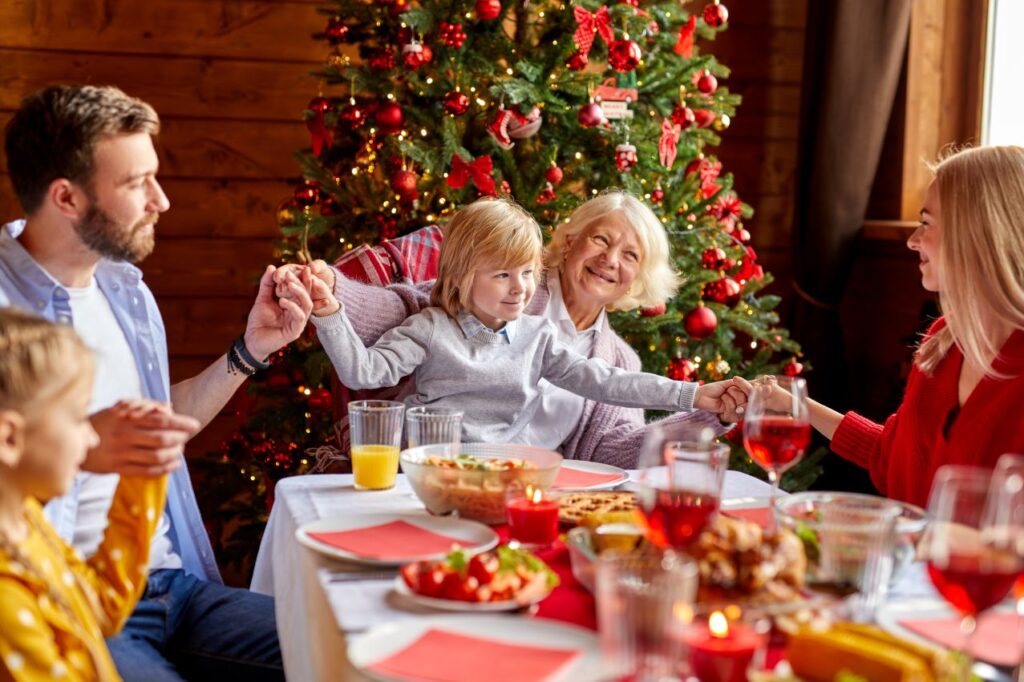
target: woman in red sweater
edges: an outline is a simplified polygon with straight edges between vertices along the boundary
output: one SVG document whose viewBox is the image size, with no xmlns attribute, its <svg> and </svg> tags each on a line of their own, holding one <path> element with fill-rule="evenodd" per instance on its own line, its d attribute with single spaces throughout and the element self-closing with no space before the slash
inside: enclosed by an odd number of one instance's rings
<svg viewBox="0 0 1024 682">
<path fill-rule="evenodd" d="M 1024 453 L 1024 147 L 969 148 L 947 157 L 934 167 L 935 177 L 927 192 L 919 226 L 908 240 L 908 247 L 919 254 L 924 289 L 938 292 L 943 316 L 934 323 L 918 348 L 901 407 L 881 425 L 851 411 L 844 415 L 812 401 L 811 416 L 814 427 L 831 440 L 831 450 L 868 470 L 877 488 L 889 497 L 925 506 L 935 471 L 943 464 L 968 464 L 992 468 L 1003 453 Z"/>
</svg>

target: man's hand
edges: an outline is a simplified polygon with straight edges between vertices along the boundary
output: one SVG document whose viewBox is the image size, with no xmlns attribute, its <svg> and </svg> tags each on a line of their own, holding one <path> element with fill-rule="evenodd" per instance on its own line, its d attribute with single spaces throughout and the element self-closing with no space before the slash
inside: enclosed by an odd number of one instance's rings
<svg viewBox="0 0 1024 682">
<path fill-rule="evenodd" d="M 694 401 L 694 409 L 702 409 L 719 415 L 725 420 L 737 420 L 744 410 L 747 401 L 747 397 L 752 388 L 750 383 L 739 377 L 735 377 L 726 381 L 704 384 L 698 387 Z"/>
<path fill-rule="evenodd" d="M 285 296 L 275 296 L 275 273 L 277 269 L 272 265 L 267 267 L 262 277 L 256 300 L 250 312 L 244 337 L 247 350 L 256 358 L 262 360 L 280 348 L 297 339 L 304 329 L 313 306 L 308 290 L 292 272 L 286 272 L 282 277 L 282 285 Z"/>
<path fill-rule="evenodd" d="M 81 468 L 92 473 L 116 473 L 125 475 L 154 476 L 170 473 L 180 466 L 183 446 L 200 428 L 200 423 L 194 418 L 174 413 L 168 405 L 150 400 L 124 401 L 92 415 L 89 420 L 101 439 L 99 445 L 88 452 Z"/>
</svg>

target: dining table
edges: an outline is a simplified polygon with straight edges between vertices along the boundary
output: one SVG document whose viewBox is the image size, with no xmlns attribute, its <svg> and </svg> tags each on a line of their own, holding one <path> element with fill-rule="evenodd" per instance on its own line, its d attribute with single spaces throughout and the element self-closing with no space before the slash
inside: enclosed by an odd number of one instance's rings
<svg viewBox="0 0 1024 682">
<path fill-rule="evenodd" d="M 276 618 L 286 678 L 299 681 L 369 680 L 349 662 L 348 643 L 377 626 L 400 620 L 437 616 L 437 612 L 404 600 L 394 589 L 397 569 L 357 564 L 333 558 L 302 545 L 296 536 L 299 528 L 311 522 L 370 514 L 429 515 L 404 476 L 399 473 L 395 487 L 384 491 L 356 489 L 351 473 L 290 477 L 277 482 L 274 502 L 256 560 L 250 589 L 274 597 Z M 538 553 L 559 576 L 560 584 L 540 605 L 517 617 L 551 619 L 596 631 L 595 598 L 573 576 L 566 546 L 560 542 Z M 915 563 L 906 568 L 888 594 L 888 610 L 910 614 L 935 602 L 936 594 L 921 563 Z M 722 510 L 764 509 L 770 490 L 768 484 L 742 472 L 727 471 L 722 490 Z M 1008 680 L 1006 672 L 983 665 L 975 668 L 986 680 Z M 508 541 L 507 526 L 495 528 L 501 541 Z M 638 472 L 630 471 L 627 488 Z"/>
</svg>

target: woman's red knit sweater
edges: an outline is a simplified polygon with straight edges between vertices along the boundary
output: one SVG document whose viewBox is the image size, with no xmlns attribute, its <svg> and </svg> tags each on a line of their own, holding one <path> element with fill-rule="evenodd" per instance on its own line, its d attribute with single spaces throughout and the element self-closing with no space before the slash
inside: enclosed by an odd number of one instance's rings
<svg viewBox="0 0 1024 682">
<path fill-rule="evenodd" d="M 992 468 L 1003 453 L 1024 453 L 1024 330 L 1017 330 L 1007 340 L 994 364 L 995 370 L 1011 375 L 1010 379 L 983 377 L 962 407 L 958 402 L 958 384 L 963 355 L 954 344 L 930 377 L 913 366 L 901 407 L 881 426 L 851 411 L 845 415 L 832 438 L 831 447 L 837 454 L 869 470 L 872 479 L 881 492 L 888 497 L 925 506 L 936 469 L 945 464 L 965 464 Z M 945 324 L 941 317 L 928 332 L 933 334 Z"/>
</svg>

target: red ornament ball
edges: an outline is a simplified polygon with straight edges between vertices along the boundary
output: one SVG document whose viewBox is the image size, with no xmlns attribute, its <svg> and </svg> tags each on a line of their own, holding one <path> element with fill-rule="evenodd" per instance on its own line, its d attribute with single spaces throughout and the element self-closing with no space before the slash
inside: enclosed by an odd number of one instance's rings
<svg viewBox="0 0 1024 682">
<path fill-rule="evenodd" d="M 391 48 L 383 48 L 374 51 L 368 59 L 368 63 L 371 68 L 375 70 L 389 70 L 395 67 L 396 63 L 396 58 L 394 52 Z"/>
<path fill-rule="evenodd" d="M 325 36 L 333 46 L 345 41 L 350 31 L 350 27 L 344 24 L 340 17 L 333 17 L 328 22 L 325 32 Z"/>
<path fill-rule="evenodd" d="M 606 120 L 600 105 L 592 101 L 580 108 L 578 115 L 578 121 L 580 125 L 586 128 L 592 128 L 602 124 Z"/>
<path fill-rule="evenodd" d="M 713 270 L 718 270 L 723 268 L 727 260 L 726 252 L 722 248 L 712 247 L 707 249 L 702 253 L 701 264 L 704 269 Z"/>
<path fill-rule="evenodd" d="M 353 128 L 361 126 L 366 120 L 367 116 L 365 109 L 355 103 L 351 103 L 342 109 L 339 114 L 340 119 L 350 124 Z"/>
<path fill-rule="evenodd" d="M 695 381 L 697 377 L 698 365 L 688 358 L 677 357 L 670 360 L 666 376 L 674 381 Z"/>
<path fill-rule="evenodd" d="M 656 187 L 651 194 L 651 201 L 656 204 L 661 203 L 664 199 L 664 190 L 660 187 Z"/>
<path fill-rule="evenodd" d="M 444 96 L 443 103 L 444 108 L 447 113 L 453 116 L 460 116 L 464 114 L 468 111 L 470 105 L 470 101 L 467 95 L 459 91 L 451 91 Z"/>
<path fill-rule="evenodd" d="M 803 372 L 803 365 L 794 359 L 783 367 L 783 373 L 784 375 L 793 377 L 798 376 Z"/>
<path fill-rule="evenodd" d="M 655 317 L 664 314 L 667 308 L 666 304 L 663 302 L 654 306 L 640 309 L 640 315 L 646 317 Z"/>
<path fill-rule="evenodd" d="M 712 335 L 717 328 L 717 317 L 713 311 L 706 306 L 700 305 L 685 315 L 683 320 L 684 328 L 689 336 L 696 339 L 703 339 Z"/>
<path fill-rule="evenodd" d="M 302 207 L 309 207 L 318 203 L 319 197 L 319 187 L 313 183 L 307 182 L 295 188 L 293 196 L 296 203 Z"/>
<path fill-rule="evenodd" d="M 415 194 L 417 191 L 418 176 L 411 170 L 400 168 L 391 175 L 390 182 L 391 188 L 398 194 L 403 197 Z"/>
<path fill-rule="evenodd" d="M 643 56 L 640 48 L 638 44 L 630 40 L 619 39 L 621 40 L 613 40 L 608 47 L 608 62 L 617 72 L 628 72 L 633 70 L 637 67 Z"/>
<path fill-rule="evenodd" d="M 326 97 L 314 97 L 307 105 L 308 110 L 322 113 L 332 111 L 333 107 L 332 103 Z"/>
<path fill-rule="evenodd" d="M 500 16 L 502 9 L 500 0 L 477 0 L 475 4 L 475 10 L 478 19 L 487 21 L 496 19 Z"/>
<path fill-rule="evenodd" d="M 568 59 L 566 63 L 567 68 L 574 71 L 581 71 L 587 67 L 589 61 L 587 56 L 579 51 L 575 51 Z"/>
<path fill-rule="evenodd" d="M 308 399 L 308 405 L 311 411 L 323 413 L 331 410 L 334 402 L 332 393 L 327 388 L 318 388 L 313 391 Z"/>
<path fill-rule="evenodd" d="M 703 17 L 706 24 L 712 28 L 718 28 L 725 24 L 728 20 L 729 13 L 727 7 L 719 3 L 714 3 L 706 6 L 703 11 Z"/>
<path fill-rule="evenodd" d="M 384 134 L 396 134 L 401 131 L 404 121 L 404 115 L 401 108 L 397 103 L 388 101 L 380 105 L 376 111 L 375 118 L 376 123 Z"/>
<path fill-rule="evenodd" d="M 556 165 L 551 165 L 545 172 L 545 177 L 547 181 L 556 186 L 563 178 L 563 172 L 561 168 Z"/>
<path fill-rule="evenodd" d="M 421 46 L 421 64 L 429 64 L 432 60 L 433 56 L 432 49 L 428 44 L 424 43 Z"/>
<path fill-rule="evenodd" d="M 680 125 L 682 129 L 686 129 L 693 125 L 695 121 L 695 115 L 693 110 L 684 105 L 676 105 L 672 113 L 671 118 L 674 124 Z"/>
<path fill-rule="evenodd" d="M 704 295 L 706 299 L 723 305 L 732 306 L 739 302 L 742 291 L 742 286 L 733 278 L 726 276 L 716 281 L 708 283 L 705 287 Z"/>
<path fill-rule="evenodd" d="M 710 94 L 715 92 L 718 86 L 717 78 L 713 74 L 705 73 L 697 80 L 697 87 L 699 91 L 706 94 Z"/>
<path fill-rule="evenodd" d="M 695 122 L 698 127 L 705 128 L 709 127 L 714 123 L 718 116 L 713 111 L 706 109 L 696 109 L 694 112 Z"/>
</svg>

